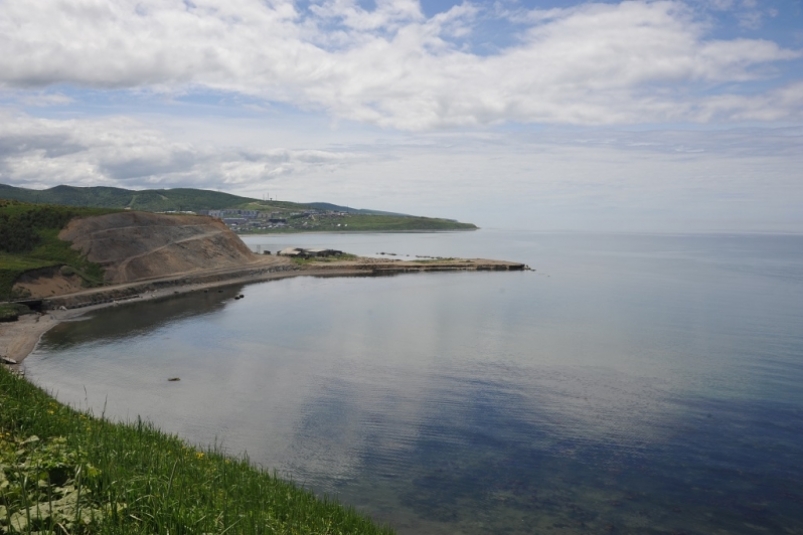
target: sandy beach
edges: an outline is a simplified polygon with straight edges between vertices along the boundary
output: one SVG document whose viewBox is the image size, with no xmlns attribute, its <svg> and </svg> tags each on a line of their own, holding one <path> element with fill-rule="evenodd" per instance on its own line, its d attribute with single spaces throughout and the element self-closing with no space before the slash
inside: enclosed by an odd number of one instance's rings
<svg viewBox="0 0 803 535">
<path fill-rule="evenodd" d="M 26 356 L 32 352 L 43 334 L 61 321 L 49 314 L 31 314 L 20 317 L 18 321 L 6 323 L 0 323 L 0 356 L 8 358 L 20 363 Z"/>
</svg>

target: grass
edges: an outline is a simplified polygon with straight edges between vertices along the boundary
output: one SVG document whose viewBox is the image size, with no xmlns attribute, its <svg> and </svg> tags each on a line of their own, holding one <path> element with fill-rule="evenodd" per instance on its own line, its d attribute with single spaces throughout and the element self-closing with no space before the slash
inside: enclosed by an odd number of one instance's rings
<svg viewBox="0 0 803 535">
<path fill-rule="evenodd" d="M 0 303 L 0 322 L 6 322 L 15 321 L 22 315 L 31 313 L 31 310 L 26 305 L 14 303 Z"/>
<path fill-rule="evenodd" d="M 59 262 L 28 258 L 24 255 L 14 254 L 0 253 L 0 299 L 7 299 L 15 297 L 12 293 L 12 289 L 15 282 L 24 272 L 35 269 L 56 265 Z"/>
<path fill-rule="evenodd" d="M 131 190 L 109 187 L 75 187 L 63 185 L 44 190 L 33 190 L 0 184 L 0 197 L 31 203 L 47 203 L 81 207 L 96 207 L 121 209 L 125 208 L 148 211 L 214 209 L 227 208 L 253 201 L 254 199 L 214 191 L 184 188 L 153 190 Z"/>
<path fill-rule="evenodd" d="M 339 232 L 405 232 L 430 231 L 477 230 L 475 225 L 447 219 L 410 216 L 355 214 L 335 217 L 316 216 L 315 219 L 310 218 L 288 219 L 287 226 L 280 228 L 275 228 L 264 230 L 237 230 L 244 234 L 253 233 Z"/>
<path fill-rule="evenodd" d="M 423 231 L 440 230 L 471 230 L 476 229 L 475 225 L 468 223 L 463 223 L 452 220 L 437 218 L 406 216 L 368 215 L 349 215 L 342 218 L 343 222 L 330 220 L 323 224 L 333 230 L 358 231 L 369 231 L 373 230 L 386 231 L 414 231 L 419 230 Z M 337 227 L 336 223 L 347 224 L 347 227 Z"/>
<path fill-rule="evenodd" d="M 307 204 L 282 201 L 263 201 L 214 191 L 186 188 L 151 190 L 128 190 L 120 188 L 59 186 L 45 190 L 32 190 L 0 184 L 0 199 L 11 199 L 25 203 L 51 203 L 88 210 L 88 207 L 153 211 L 219 209 L 244 209 L 265 212 L 287 219 L 287 227 L 267 229 L 270 233 L 349 231 L 394 231 L 399 232 L 453 230 L 476 230 L 476 225 L 447 219 L 413 216 L 370 210 L 359 210 L 327 203 L 311 203 Z M 309 217 L 302 216 L 310 210 L 348 212 L 344 215 L 336 216 L 321 214 Z M 240 233 L 265 233 L 266 229 L 250 230 L 242 229 Z"/>
<path fill-rule="evenodd" d="M 0 368 L 0 533 L 79 534 L 295 534 L 393 534 L 389 528 L 380 528 L 352 510 L 331 501 L 316 498 L 313 494 L 254 467 L 245 459 L 231 458 L 213 450 L 198 450 L 146 423 L 117 424 L 78 412 L 57 402 L 39 388 Z"/>
<path fill-rule="evenodd" d="M 99 265 L 89 262 L 78 252 L 71 248 L 71 244 L 57 238 L 63 223 L 73 217 L 92 216 L 113 212 L 114 210 L 94 208 L 78 208 L 32 204 L 3 200 L 0 203 L 0 215 L 20 220 L 28 213 L 36 211 L 41 217 L 43 222 L 32 221 L 25 224 L 38 237 L 26 251 L 14 252 L 0 251 L 0 299 L 10 299 L 23 296 L 14 294 L 12 290 L 15 282 L 23 273 L 32 270 L 54 266 L 67 266 L 82 278 L 85 286 L 95 286 L 103 283 L 103 270 Z M 49 218 L 56 222 L 48 222 Z"/>
<path fill-rule="evenodd" d="M 11 292 L 15 281 L 24 273 L 31 270 L 48 267 L 65 265 L 69 266 L 83 279 L 84 285 L 90 287 L 102 284 L 103 280 L 103 271 L 100 266 L 88 261 L 78 252 L 72 249 L 70 243 L 58 239 L 59 229 L 41 229 L 37 232 L 42 239 L 39 245 L 29 252 L 23 253 L 0 253 L 0 299 L 5 299 L 24 296 L 16 296 Z"/>
</svg>

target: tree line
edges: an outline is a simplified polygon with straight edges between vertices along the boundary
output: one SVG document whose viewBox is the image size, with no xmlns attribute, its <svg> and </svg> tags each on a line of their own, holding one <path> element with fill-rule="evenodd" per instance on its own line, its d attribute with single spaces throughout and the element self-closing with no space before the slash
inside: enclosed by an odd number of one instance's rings
<svg viewBox="0 0 803 535">
<path fill-rule="evenodd" d="M 15 253 L 25 253 L 33 250 L 41 243 L 42 239 L 38 231 L 49 228 L 61 229 L 74 217 L 79 215 L 78 211 L 67 207 L 47 205 L 35 206 L 30 206 L 12 201 L 0 201 L 0 252 Z"/>
</svg>

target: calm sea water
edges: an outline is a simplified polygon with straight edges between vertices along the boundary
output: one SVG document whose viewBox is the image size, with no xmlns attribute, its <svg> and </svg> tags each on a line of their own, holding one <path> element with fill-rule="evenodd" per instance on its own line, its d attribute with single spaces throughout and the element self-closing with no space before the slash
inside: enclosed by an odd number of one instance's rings
<svg viewBox="0 0 803 535">
<path fill-rule="evenodd" d="M 63 324 L 48 334 L 26 365 L 30 377 L 66 402 L 121 420 L 143 417 L 198 444 L 219 444 L 320 493 L 335 495 L 403 534 L 558 533 L 803 533 L 803 236 L 684 236 L 547 234 L 485 230 L 471 233 L 262 236 L 246 238 L 252 248 L 273 250 L 290 245 L 333 247 L 360 254 L 428 255 L 500 258 L 527 262 L 537 272 L 422 274 L 375 278 L 295 278 L 108 309 L 87 320 Z"/>
</svg>

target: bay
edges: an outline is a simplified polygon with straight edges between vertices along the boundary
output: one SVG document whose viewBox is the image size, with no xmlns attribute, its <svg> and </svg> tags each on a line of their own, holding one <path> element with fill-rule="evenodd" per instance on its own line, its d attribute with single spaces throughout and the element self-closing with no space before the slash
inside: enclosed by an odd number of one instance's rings
<svg viewBox="0 0 803 535">
<path fill-rule="evenodd" d="M 803 237 L 791 235 L 661 235 L 548 233 L 483 230 L 475 232 L 422 234 L 318 234 L 245 237 L 254 250 L 276 250 L 290 245 L 335 248 L 358 254 L 404 259 L 419 256 L 480 257 L 524 261 L 537 271 L 520 273 L 436 273 L 367 278 L 295 278 L 106 309 L 86 320 L 65 323 L 48 333 L 26 364 L 29 377 L 64 401 L 120 421 L 144 418 L 199 445 L 217 444 L 320 493 L 333 495 L 402 533 L 803 533 L 803 267 Z"/>
</svg>

